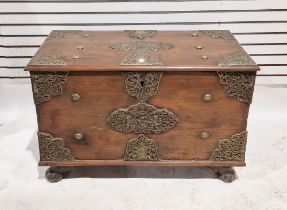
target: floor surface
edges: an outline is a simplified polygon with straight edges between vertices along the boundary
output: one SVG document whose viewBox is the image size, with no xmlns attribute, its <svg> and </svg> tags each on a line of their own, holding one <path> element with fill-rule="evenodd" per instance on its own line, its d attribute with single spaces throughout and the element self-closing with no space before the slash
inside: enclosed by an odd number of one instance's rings
<svg viewBox="0 0 287 210">
<path fill-rule="evenodd" d="M 69 178 L 54 184 L 48 183 L 44 178 L 45 167 L 38 167 L 37 163 L 39 155 L 36 134 L 36 122 L 35 109 L 32 101 L 31 86 L 26 84 L 20 85 L 0 85 L 0 210 L 107 210 L 226 210 L 287 210 L 287 87 L 281 86 L 264 85 L 256 86 L 254 99 L 250 112 L 248 124 L 248 140 L 246 157 L 247 167 L 236 169 L 239 179 L 230 184 L 224 183 L 216 179 L 214 173 L 206 168 L 174 167 L 165 168 L 133 167 L 105 167 L 85 168 L 81 171 L 77 170 Z"/>
</svg>

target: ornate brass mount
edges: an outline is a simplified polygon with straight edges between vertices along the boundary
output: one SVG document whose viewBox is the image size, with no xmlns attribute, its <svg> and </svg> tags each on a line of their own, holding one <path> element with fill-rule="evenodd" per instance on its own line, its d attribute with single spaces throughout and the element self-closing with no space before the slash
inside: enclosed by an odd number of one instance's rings
<svg viewBox="0 0 287 210">
<path fill-rule="evenodd" d="M 139 104 L 133 105 L 126 109 L 119 109 L 110 114 L 107 120 L 110 125 L 115 129 L 121 132 L 126 133 L 148 134 L 151 133 L 161 133 L 166 131 L 174 127 L 177 122 L 179 121 L 176 115 L 166 109 L 159 109 L 151 105 L 144 103 L 137 103 Z"/>
<path fill-rule="evenodd" d="M 80 30 L 55 30 L 51 32 L 47 39 L 48 40 L 57 39 L 70 38 L 83 36 L 87 36 L 86 34 L 82 34 L 82 31 Z"/>
<path fill-rule="evenodd" d="M 45 54 L 36 54 L 31 60 L 28 65 L 38 66 L 47 65 L 52 65 L 59 66 L 66 65 L 64 60 L 62 59 L 58 56 L 51 55 Z"/>
<path fill-rule="evenodd" d="M 230 31 L 224 30 L 202 30 L 199 32 L 201 32 L 213 38 L 218 38 L 231 40 L 235 39 L 233 35 Z"/>
<path fill-rule="evenodd" d="M 237 100 L 251 104 L 252 103 L 252 99 L 254 88 L 256 72 L 217 72 L 217 73 L 219 77 L 220 84 L 224 85 L 225 93 L 228 96 L 235 97 Z"/>
<path fill-rule="evenodd" d="M 43 161 L 72 161 L 75 159 L 72 155 L 69 149 L 64 147 L 64 142 L 62 138 L 54 138 L 51 134 L 42 132 L 39 131 L 38 134 L 39 143 L 40 155 L 40 160 Z"/>
<path fill-rule="evenodd" d="M 51 99 L 51 96 L 55 96 L 62 95 L 63 93 L 63 87 L 66 82 L 67 82 L 68 72 L 30 72 L 31 74 L 31 78 L 32 88 L 34 99 L 35 104 L 38 105 Z"/>
<path fill-rule="evenodd" d="M 141 160 L 159 160 L 159 154 L 158 156 L 157 146 L 154 140 L 147 138 L 145 135 L 141 134 L 137 137 L 137 138 L 129 140 L 129 141 L 126 148 L 126 152 L 124 158 L 124 160 L 143 161 Z"/>
<path fill-rule="evenodd" d="M 132 38 L 143 39 L 149 37 L 151 37 L 158 31 L 154 30 L 125 30 L 124 33 L 125 31 L 126 35 Z"/>
<path fill-rule="evenodd" d="M 218 63 L 218 66 L 223 67 L 233 66 L 250 65 L 256 65 L 256 64 L 251 58 L 248 54 L 240 52 L 238 52 L 228 55 L 225 56 L 220 59 Z"/>
<path fill-rule="evenodd" d="M 121 63 L 121 65 L 163 65 L 163 63 L 156 56 L 151 54 L 151 52 L 161 51 L 166 50 L 168 50 L 174 47 L 174 45 L 167 43 L 161 42 L 141 41 L 137 41 L 135 42 L 126 42 L 113 44 L 109 45 L 110 48 L 114 50 L 121 51 L 131 51 L 131 53 L 125 57 Z M 141 39 L 152 36 L 155 32 L 156 31 L 125 31 L 125 32 L 129 37 Z"/>
<path fill-rule="evenodd" d="M 140 135 L 138 137 L 129 141 L 126 148 L 126 152 L 124 156 L 124 160 L 160 160 L 159 156 L 157 152 L 157 147 L 155 142 L 144 135 L 144 134 L 161 133 L 173 128 L 179 120 L 175 114 L 166 109 L 159 109 L 152 105 L 145 103 L 148 98 L 156 94 L 159 86 L 159 82 L 162 74 L 162 72 L 123 72 L 123 75 L 127 91 L 130 95 L 135 97 L 141 102 L 126 109 L 121 108 L 113 112 L 108 116 L 107 121 L 110 125 L 112 127 L 118 131 L 124 133 L 135 133 Z"/>
<path fill-rule="evenodd" d="M 244 161 L 245 159 L 245 155 L 247 136 L 247 131 L 243 131 L 241 132 L 233 135 L 229 138 L 227 139 L 219 140 L 219 142 L 216 148 L 214 149 L 210 158 L 211 161 Z"/>
<path fill-rule="evenodd" d="M 127 92 L 132 96 L 136 97 L 139 101 L 143 102 L 147 101 L 149 97 L 153 96 L 157 93 L 161 76 L 162 76 L 162 72 L 124 72 L 123 75 L 126 87 Z"/>
</svg>

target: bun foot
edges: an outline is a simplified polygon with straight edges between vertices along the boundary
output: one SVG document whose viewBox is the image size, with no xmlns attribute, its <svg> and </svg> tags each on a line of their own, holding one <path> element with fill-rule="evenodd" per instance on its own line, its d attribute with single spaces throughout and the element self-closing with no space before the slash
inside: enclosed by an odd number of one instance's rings
<svg viewBox="0 0 287 210">
<path fill-rule="evenodd" d="M 45 174 L 45 176 L 47 180 L 48 181 L 52 183 L 58 182 L 62 180 L 64 178 L 68 176 L 71 172 L 73 168 L 71 167 L 52 167 L 48 168 Z"/>
<path fill-rule="evenodd" d="M 216 173 L 218 179 L 219 179 L 226 183 L 230 183 L 234 181 L 236 178 L 236 173 L 234 169 L 230 167 L 218 167 L 214 168 L 210 168 Z"/>
</svg>

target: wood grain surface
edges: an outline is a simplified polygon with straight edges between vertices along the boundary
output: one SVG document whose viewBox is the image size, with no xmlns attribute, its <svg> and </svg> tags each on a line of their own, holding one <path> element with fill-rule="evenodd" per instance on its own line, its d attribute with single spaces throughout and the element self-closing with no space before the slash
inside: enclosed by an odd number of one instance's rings
<svg viewBox="0 0 287 210">
<path fill-rule="evenodd" d="M 147 135 L 151 138 L 154 139 L 158 147 L 158 151 L 161 159 L 166 161 L 170 160 L 184 161 L 193 160 L 189 163 L 193 165 L 197 162 L 202 164 L 211 161 L 208 161 L 212 152 L 217 145 L 219 140 L 227 138 L 246 129 L 249 104 L 241 102 L 234 98 L 226 96 L 223 86 L 219 82 L 216 72 L 209 72 L 205 73 L 195 72 L 164 72 L 160 84 L 159 90 L 156 96 L 153 97 L 147 102 L 159 108 L 165 108 L 173 112 L 180 120 L 175 127 L 161 134 Z M 48 101 L 37 106 L 39 127 L 39 131 L 51 133 L 54 137 L 64 138 L 65 146 L 70 149 L 74 157 L 78 160 L 122 160 L 125 153 L 125 149 L 129 139 L 139 136 L 135 134 L 124 134 L 117 131 L 111 127 L 107 122 L 107 118 L 110 113 L 120 108 L 126 108 L 139 102 L 136 99 L 128 95 L 125 86 L 121 72 L 71 72 L 68 78 L 68 81 L 64 88 L 64 95 L 55 97 Z M 202 101 L 202 95 L 210 92 L 213 96 L 213 100 L 209 102 Z M 83 141 L 76 141 L 73 136 L 77 132 L 84 133 L 85 137 Z M 80 101 L 74 103 L 71 99 L 72 93 L 77 93 L 81 95 Z M 200 136 L 202 131 L 207 131 L 212 135 L 207 139 L 203 140 Z M 99 164 L 94 161 L 90 164 Z M 80 163 L 87 165 L 85 161 Z"/>
<path fill-rule="evenodd" d="M 214 38 L 201 32 L 195 31 L 159 31 L 152 36 L 144 39 L 144 41 L 160 42 L 172 44 L 174 48 L 167 50 L 162 50 L 154 52 L 150 51 L 149 54 L 153 55 L 159 58 L 163 65 L 138 65 L 134 66 L 120 65 L 124 58 L 128 55 L 132 53 L 131 50 L 125 51 L 118 51 L 110 48 L 109 45 L 119 43 L 134 43 L 140 39 L 128 37 L 123 31 L 81 31 L 80 34 L 74 37 L 62 38 L 50 38 L 46 39 L 38 51 L 36 55 L 51 55 L 60 57 L 66 64 L 61 66 L 49 65 L 36 66 L 32 65 L 27 65 L 26 70 L 31 71 L 111 71 L 201 71 L 214 71 L 218 70 L 225 71 L 259 71 L 258 65 L 246 65 L 223 67 L 218 67 L 218 63 L 221 58 L 236 53 L 245 53 L 244 49 L 240 46 L 236 39 L 232 39 Z M 197 50 L 196 46 L 201 46 L 203 49 Z M 77 50 L 77 47 L 83 47 L 83 50 Z M 202 56 L 208 56 L 208 59 L 202 59 Z M 74 55 L 80 59 L 73 59 Z M 192 36 L 196 32 L 198 36 Z"/>
</svg>

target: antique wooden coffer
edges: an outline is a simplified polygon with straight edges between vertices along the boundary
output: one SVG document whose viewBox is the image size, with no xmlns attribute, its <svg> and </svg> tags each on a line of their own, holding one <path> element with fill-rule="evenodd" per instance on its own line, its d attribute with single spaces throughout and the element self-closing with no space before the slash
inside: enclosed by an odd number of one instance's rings
<svg viewBox="0 0 287 210">
<path fill-rule="evenodd" d="M 246 129 L 249 106 L 252 101 L 256 72 L 259 68 L 244 50 L 229 31 L 212 30 L 192 31 L 157 31 L 149 30 L 143 31 L 127 30 L 125 31 L 52 31 L 25 69 L 30 72 L 34 99 L 38 118 L 38 135 L 41 166 L 51 166 L 46 173 L 46 177 L 53 182 L 61 180 L 73 166 L 123 165 L 130 166 L 205 166 L 214 170 L 220 179 L 227 182 L 232 182 L 236 176 L 232 166 L 244 166 L 247 135 Z"/>
</svg>

